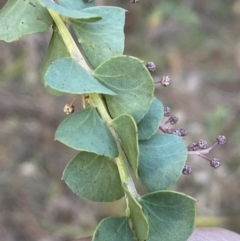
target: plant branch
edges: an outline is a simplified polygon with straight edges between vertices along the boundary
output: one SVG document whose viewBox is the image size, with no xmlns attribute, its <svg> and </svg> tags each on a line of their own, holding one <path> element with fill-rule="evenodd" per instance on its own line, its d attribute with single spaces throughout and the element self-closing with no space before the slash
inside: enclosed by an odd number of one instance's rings
<svg viewBox="0 0 240 241">
<path fill-rule="evenodd" d="M 116 161 L 120 176 L 123 187 L 129 191 L 135 198 L 139 198 L 139 194 L 137 192 L 133 181 L 127 166 L 124 153 L 120 144 L 118 136 L 114 129 L 111 126 L 112 120 L 107 111 L 104 102 L 98 94 L 90 94 L 90 98 L 92 103 L 98 110 L 102 118 L 105 122 L 112 134 L 117 144 L 119 155 L 116 159 Z M 50 10 L 48 11 L 51 15 L 67 48 L 71 56 L 71 57 L 75 58 L 78 63 L 84 68 L 88 71 L 92 73 L 93 71 L 88 65 L 73 39 L 61 17 L 56 13 Z"/>
</svg>

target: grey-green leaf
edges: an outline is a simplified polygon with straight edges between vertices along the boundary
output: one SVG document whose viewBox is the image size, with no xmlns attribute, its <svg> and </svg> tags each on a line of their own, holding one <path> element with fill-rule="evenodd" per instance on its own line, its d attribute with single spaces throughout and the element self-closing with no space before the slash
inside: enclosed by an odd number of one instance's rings
<svg viewBox="0 0 240 241">
<path fill-rule="evenodd" d="M 101 221 L 98 225 L 94 233 L 92 241 L 135 241 L 135 238 L 133 233 L 130 227 L 128 222 L 129 222 L 127 217 L 109 217 L 111 218 L 106 218 Z"/>
<path fill-rule="evenodd" d="M 142 63 L 139 59 L 133 57 L 127 56 L 119 56 L 111 59 L 107 61 L 102 64 L 95 70 L 94 74 L 99 80 L 105 86 L 113 91 L 119 95 L 115 96 L 106 96 L 106 99 L 109 110 L 112 117 L 115 118 L 123 114 L 128 114 L 132 116 L 137 123 L 145 116 L 149 109 L 153 98 L 154 90 L 154 85 L 153 80 L 146 67 Z"/>
<path fill-rule="evenodd" d="M 139 163 L 139 177 L 141 181 L 146 187 L 150 192 L 160 190 L 166 189 L 177 181 L 182 173 L 183 168 L 187 157 L 187 149 L 181 137 L 175 135 L 167 134 L 156 134 L 149 139 L 150 140 L 139 141 L 139 148 L 140 152 Z"/>
<path fill-rule="evenodd" d="M 111 157 L 118 157 L 118 151 L 116 143 L 110 131 L 99 116 L 94 107 L 89 107 L 79 112 L 74 113 L 69 116 L 59 125 L 55 134 L 55 139 L 74 149 L 82 151 L 92 152 L 97 154 L 106 156 Z"/>
<path fill-rule="evenodd" d="M 188 239 L 192 232 L 194 227 L 195 211 L 195 200 L 187 195 L 175 192 L 169 191 L 161 191 L 145 195 L 141 198 L 140 203 L 142 205 L 144 214 L 145 214 L 149 223 L 149 235 L 146 241 L 157 241 L 161 240 L 168 241 L 184 241 Z"/>
<path fill-rule="evenodd" d="M 154 98 L 150 107 L 150 108 L 147 113 L 144 117 L 138 124 L 138 136 L 139 140 L 144 140 L 148 139 L 153 135 L 155 134 L 159 127 L 160 123 L 164 116 L 164 107 L 161 101 L 156 98 Z"/>
<path fill-rule="evenodd" d="M 117 132 L 121 140 L 121 144 L 128 160 L 132 168 L 135 175 L 138 176 L 138 167 L 139 151 L 137 135 L 137 127 L 135 122 L 133 118 L 129 115 L 122 115 L 112 121 L 111 125 Z"/>
<path fill-rule="evenodd" d="M 40 70 L 40 76 L 41 80 L 44 84 L 46 86 L 44 78 L 47 70 L 51 64 L 57 60 L 65 57 L 69 57 L 70 55 L 58 31 L 54 30 L 46 53 L 41 65 Z M 49 87 L 46 87 L 48 91 L 52 94 L 57 95 L 64 95 L 64 93 L 56 90 Z"/>
<path fill-rule="evenodd" d="M 139 241 L 143 241 L 147 239 L 149 231 L 149 225 L 147 220 L 143 212 L 142 207 L 139 203 L 131 194 L 126 188 L 125 190 L 126 195 L 127 193 L 128 201 L 128 206 L 130 210 L 130 215 L 132 223 L 132 224 L 135 234 L 137 237 Z"/>
<path fill-rule="evenodd" d="M 80 19 L 83 21 L 92 22 L 100 20 L 102 18 L 101 15 L 94 14 L 77 10 L 64 7 L 65 6 L 60 5 L 48 0 L 38 0 L 41 4 L 44 7 L 55 12 L 64 17 L 70 18 L 73 19 Z"/>
<path fill-rule="evenodd" d="M 100 93 L 110 95 L 115 95 L 115 93 L 98 82 L 96 78 L 90 73 L 78 64 L 74 58 L 69 57 L 65 58 L 59 59 L 51 64 L 46 73 L 45 78 L 45 85 L 54 89 L 61 92 L 74 94 L 95 93 Z"/>
<path fill-rule="evenodd" d="M 67 8 L 75 10 L 81 10 L 85 8 L 92 7 L 95 5 L 95 0 L 93 0 L 89 2 L 82 0 L 58 0 L 58 3 L 64 7 Z"/>
<path fill-rule="evenodd" d="M 11 42 L 17 40 L 26 35 L 34 33 L 46 31 L 52 24 L 52 19 L 48 12 L 45 8 L 41 6 L 37 0 L 8 0 L 0 12 L 0 39 L 7 42 Z"/>
<path fill-rule="evenodd" d="M 125 21 L 125 10 L 117 7 L 104 6 L 95 7 L 87 8 L 81 11 L 88 13 L 102 16 L 102 19 L 100 21 L 93 23 L 87 23 L 82 21 L 76 20 L 71 20 L 69 22 L 72 26 L 75 32 L 82 47 L 86 57 L 89 63 L 95 68 L 105 61 L 109 59 L 114 56 L 123 54 L 124 48 L 124 39 L 125 39 L 123 30 Z"/>
<path fill-rule="evenodd" d="M 69 163 L 65 169 L 63 173 L 63 178 L 72 191 L 81 197 L 87 199 L 94 201 L 101 202 L 111 202 L 123 198 L 124 194 L 117 166 L 112 159 L 104 156 L 99 156 L 93 153 L 81 152 L 73 158 Z"/>
</svg>

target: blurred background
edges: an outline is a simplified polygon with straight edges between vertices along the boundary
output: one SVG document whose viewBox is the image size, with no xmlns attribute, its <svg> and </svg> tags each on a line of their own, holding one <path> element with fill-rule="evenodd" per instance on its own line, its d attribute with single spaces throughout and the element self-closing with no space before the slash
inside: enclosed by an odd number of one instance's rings
<svg viewBox="0 0 240 241">
<path fill-rule="evenodd" d="M 174 83 L 168 88 L 157 86 L 156 93 L 165 106 L 169 106 L 174 114 L 180 118 L 177 127 L 187 128 L 189 135 L 184 139 L 187 145 L 202 138 L 212 144 L 219 134 L 227 136 L 227 144 L 216 147 L 208 156 L 222 159 L 222 166 L 217 169 L 211 168 L 208 162 L 198 157 L 189 156 L 187 162 L 193 169 L 191 176 L 183 176 L 171 189 L 186 193 L 197 199 L 197 226 L 213 226 L 224 227 L 240 233 L 240 93 L 240 0 L 150 0 L 140 0 L 138 4 L 132 4 L 127 0 L 96 0 L 97 4 L 114 5 L 127 9 L 126 18 L 126 54 L 136 56 L 147 62 L 152 61 L 156 63 L 157 69 L 154 73 L 154 78 L 160 78 L 164 75 L 170 75 Z M 59 123 L 66 117 L 63 111 L 64 105 L 72 100 L 72 96 L 57 97 L 51 95 L 43 88 L 39 76 L 39 67 L 51 36 L 50 32 L 27 36 L 20 41 L 9 44 L 0 41 L 0 196 L 0 231 L 1 239 L 7 241 L 67 241 L 80 237 L 90 235 L 100 220 L 109 215 L 119 215 L 123 213 L 125 205 L 123 200 L 110 204 L 89 202 L 74 195 L 61 179 L 62 172 L 70 159 L 77 153 L 54 140 L 54 133 Z M 0 0 L 0 8 L 6 1 Z M 75 108 L 81 109 L 81 102 Z M 139 191 L 144 192 L 139 184 Z"/>
</svg>

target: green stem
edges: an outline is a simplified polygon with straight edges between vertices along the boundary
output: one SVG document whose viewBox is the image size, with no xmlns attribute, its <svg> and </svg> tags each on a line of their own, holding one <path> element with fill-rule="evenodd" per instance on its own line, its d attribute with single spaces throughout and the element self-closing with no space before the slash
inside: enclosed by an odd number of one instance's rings
<svg viewBox="0 0 240 241">
<path fill-rule="evenodd" d="M 125 155 L 119 142 L 117 133 L 115 131 L 111 126 L 112 120 L 108 113 L 105 105 L 101 97 L 97 94 L 91 94 L 90 97 L 92 103 L 98 110 L 102 118 L 105 122 L 109 128 L 117 144 L 119 155 L 116 159 L 116 163 L 118 167 L 119 172 L 123 188 L 128 190 L 135 198 L 139 198 L 139 194 L 137 193 L 136 189 L 125 160 Z M 67 48 L 71 56 L 71 57 L 75 58 L 78 63 L 84 68 L 88 71 L 92 73 L 93 71 L 88 65 L 81 53 L 63 21 L 60 16 L 56 13 L 50 10 L 48 10 L 52 17 Z"/>
<path fill-rule="evenodd" d="M 138 198 L 140 197 L 136 190 L 135 186 L 133 181 L 126 163 L 126 160 L 125 155 L 119 142 L 119 138 L 117 134 L 113 128 L 111 126 L 112 119 L 111 118 L 106 110 L 106 107 L 103 101 L 98 94 L 91 94 L 91 97 L 94 104 L 97 108 L 102 118 L 105 122 L 112 134 L 118 147 L 119 155 L 115 160 L 118 167 L 119 172 L 123 188 L 128 190 L 131 194 L 133 197 Z"/>
<path fill-rule="evenodd" d="M 92 72 L 92 70 L 88 65 L 78 48 L 76 44 L 68 30 L 65 24 L 59 15 L 53 11 L 49 9 L 48 10 L 58 28 L 60 34 L 65 44 L 67 49 L 70 54 L 70 56 L 74 58 L 81 66 L 87 70 L 87 71 Z"/>
</svg>

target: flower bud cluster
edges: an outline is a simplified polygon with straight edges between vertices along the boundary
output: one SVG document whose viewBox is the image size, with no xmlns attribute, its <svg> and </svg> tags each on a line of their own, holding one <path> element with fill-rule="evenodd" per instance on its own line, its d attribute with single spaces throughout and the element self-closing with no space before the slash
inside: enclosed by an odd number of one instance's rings
<svg viewBox="0 0 240 241">
<path fill-rule="evenodd" d="M 209 161 L 210 166 L 214 168 L 218 168 L 221 164 L 221 163 L 220 159 L 216 158 L 210 158 L 205 155 L 205 154 L 210 152 L 216 145 L 222 145 L 227 142 L 226 141 L 226 137 L 222 135 L 219 135 L 213 145 L 209 147 L 207 141 L 203 139 L 200 139 L 196 142 L 192 143 L 187 147 L 188 153 L 189 154 L 194 154 L 199 156 L 208 161 Z M 188 131 L 182 128 L 178 129 L 172 129 L 174 128 L 168 126 L 168 124 L 173 125 L 175 125 L 178 121 L 179 120 L 177 116 L 171 114 L 171 110 L 170 107 L 165 107 L 164 110 L 164 115 L 168 119 L 160 125 L 159 129 L 164 133 L 175 135 L 182 137 L 185 137 L 188 133 Z M 156 80 L 155 79 L 155 84 L 159 83 L 163 86 L 167 86 L 171 84 L 172 82 L 171 78 L 168 76 L 163 76 L 162 79 Z M 181 172 L 185 175 L 190 175 L 192 171 L 191 167 L 186 164 Z M 151 72 L 155 71 L 156 67 L 154 63 L 152 62 L 147 62 L 146 66 L 150 72 Z"/>
<path fill-rule="evenodd" d="M 214 147 L 218 145 L 224 145 L 222 144 L 226 143 L 226 137 L 222 135 L 219 135 L 216 139 L 216 140 L 209 148 L 206 140 L 200 139 L 196 142 L 192 143 L 187 147 L 188 151 L 188 154 L 194 154 L 199 156 L 208 161 L 211 167 L 216 168 L 218 168 L 221 164 L 221 163 L 220 159 L 216 158 L 210 158 L 204 154 L 210 153 L 210 152 Z"/>
<path fill-rule="evenodd" d="M 171 78 L 169 77 L 171 76 L 163 76 L 163 77 L 158 79 L 154 81 L 156 85 L 157 84 L 160 83 L 161 85 L 165 87 L 170 85 L 172 82 Z M 149 71 L 150 72 L 154 72 L 156 70 L 156 66 L 155 63 L 150 61 L 151 62 L 149 62 L 145 65 Z M 134 3 L 138 2 L 138 0 L 131 0 L 132 3 Z"/>
<path fill-rule="evenodd" d="M 160 125 L 159 129 L 163 132 L 169 134 L 171 134 L 184 137 L 185 136 L 188 134 L 188 131 L 182 128 L 178 129 L 174 129 L 167 126 L 168 124 L 173 125 L 174 125 L 178 122 L 179 118 L 177 116 L 173 115 L 171 115 L 171 111 L 170 107 L 165 107 L 164 110 L 164 116 L 169 118 L 164 122 L 164 123 Z"/>
</svg>

